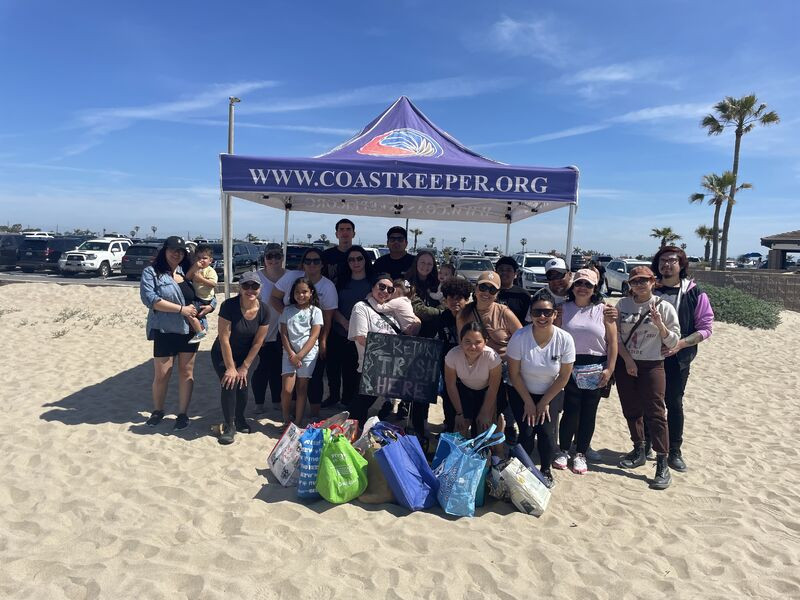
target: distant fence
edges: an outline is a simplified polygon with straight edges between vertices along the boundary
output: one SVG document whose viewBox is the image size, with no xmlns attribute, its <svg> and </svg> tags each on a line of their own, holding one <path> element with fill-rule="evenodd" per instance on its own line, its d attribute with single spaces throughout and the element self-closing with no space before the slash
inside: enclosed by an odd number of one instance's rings
<svg viewBox="0 0 800 600">
<path fill-rule="evenodd" d="M 800 312 L 800 274 L 781 271 L 747 270 L 708 271 L 692 270 L 690 275 L 700 283 L 706 283 L 720 287 L 732 287 L 762 299 L 781 303 L 785 309 Z"/>
</svg>

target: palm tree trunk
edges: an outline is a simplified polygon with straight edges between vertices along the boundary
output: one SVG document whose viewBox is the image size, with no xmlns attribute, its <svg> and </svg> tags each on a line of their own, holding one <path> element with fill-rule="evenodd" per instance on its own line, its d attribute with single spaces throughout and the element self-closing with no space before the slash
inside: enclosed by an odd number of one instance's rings
<svg viewBox="0 0 800 600">
<path fill-rule="evenodd" d="M 715 271 L 718 267 L 719 245 L 720 230 L 719 232 L 719 217 L 722 204 L 720 202 L 715 204 L 715 206 L 712 229 L 712 249 L 711 268 Z"/>
<path fill-rule="evenodd" d="M 704 262 L 708 263 L 709 261 L 710 250 L 711 242 L 709 239 L 706 239 L 705 248 L 704 258 Z"/>
<path fill-rule="evenodd" d="M 726 265 L 728 240 L 732 210 L 733 210 L 734 200 L 738 175 L 739 157 L 741 139 L 743 134 L 741 125 L 738 125 L 736 132 L 733 168 L 732 173 L 733 177 L 726 208 L 723 224 L 720 258 L 720 269 L 724 270 Z"/>
</svg>

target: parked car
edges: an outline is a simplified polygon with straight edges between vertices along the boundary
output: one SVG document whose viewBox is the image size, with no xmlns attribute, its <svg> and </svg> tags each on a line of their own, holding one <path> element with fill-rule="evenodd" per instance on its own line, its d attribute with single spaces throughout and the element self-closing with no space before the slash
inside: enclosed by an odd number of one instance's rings
<svg viewBox="0 0 800 600">
<path fill-rule="evenodd" d="M 547 280 L 545 276 L 545 264 L 554 257 L 548 254 L 532 253 L 518 253 L 513 257 L 520 267 L 518 275 L 518 284 L 527 291 L 534 291 L 547 286 Z"/>
<path fill-rule="evenodd" d="M 607 267 L 608 263 L 612 261 L 613 257 L 609 255 L 596 254 L 591 256 L 590 260 L 596 265 L 604 267 Z"/>
<path fill-rule="evenodd" d="M 457 273 L 465 278 L 472 283 L 476 283 L 478 278 L 483 271 L 494 271 L 491 261 L 487 258 L 476 256 L 464 256 L 459 258 L 456 267 Z"/>
<path fill-rule="evenodd" d="M 260 264 L 262 252 L 255 244 L 244 242 L 233 242 L 233 278 L 247 271 L 257 270 Z M 214 258 L 213 266 L 221 282 L 222 281 L 224 270 L 224 256 L 222 243 L 209 244 L 213 248 Z"/>
<path fill-rule="evenodd" d="M 163 244 L 159 242 L 146 242 L 138 244 L 134 244 L 129 247 L 122 258 L 121 267 L 121 274 L 125 275 L 129 279 L 136 279 L 140 277 L 144 269 L 152 264 L 152 263 Z"/>
<path fill-rule="evenodd" d="M 570 261 L 570 271 L 574 272 L 584 267 L 586 263 L 586 259 L 583 255 L 579 254 L 572 254 Z"/>
<path fill-rule="evenodd" d="M 4 234 L 0 235 L 0 268 L 13 270 L 16 267 L 19 256 L 19 246 L 25 239 L 23 235 L 14 233 L 10 234 Z"/>
<path fill-rule="evenodd" d="M 293 270 L 301 270 L 301 261 L 302 257 L 307 250 L 313 246 L 307 245 L 289 244 L 287 247 L 285 268 Z"/>
<path fill-rule="evenodd" d="M 364 247 L 365 252 L 370 256 L 372 262 L 374 263 L 381 255 L 380 251 L 376 248 L 372 247 Z"/>
<path fill-rule="evenodd" d="M 24 272 L 29 273 L 39 270 L 59 270 L 59 260 L 64 252 L 74 250 L 88 238 L 84 237 L 31 237 L 25 236 L 19 247 L 19 257 L 17 264 Z"/>
<path fill-rule="evenodd" d="M 112 272 L 121 268 L 122 258 L 131 243 L 128 238 L 107 237 L 86 240 L 75 250 L 64 252 L 58 262 L 60 273 L 64 276 L 69 276 L 79 273 L 95 273 L 102 277 L 108 277 Z"/>
<path fill-rule="evenodd" d="M 629 290 L 628 278 L 630 270 L 637 266 L 645 266 L 649 267 L 652 264 L 648 261 L 628 259 L 615 259 L 606 266 L 605 280 L 606 278 L 606 288 L 609 295 L 614 291 L 618 291 L 623 295 L 627 295 Z"/>
<path fill-rule="evenodd" d="M 493 250 L 486 250 L 482 253 L 484 257 L 490 259 L 490 260 L 494 266 L 499 260 L 501 256 L 500 252 Z"/>
</svg>

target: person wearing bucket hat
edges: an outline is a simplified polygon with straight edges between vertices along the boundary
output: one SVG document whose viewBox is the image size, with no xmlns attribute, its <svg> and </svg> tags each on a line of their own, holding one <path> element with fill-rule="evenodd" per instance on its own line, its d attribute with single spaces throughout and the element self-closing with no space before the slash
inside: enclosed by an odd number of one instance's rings
<svg viewBox="0 0 800 600">
<path fill-rule="evenodd" d="M 266 337 L 270 318 L 269 310 L 259 297 L 261 279 L 257 273 L 249 271 L 243 274 L 239 281 L 239 294 L 223 302 L 220 308 L 218 322 L 218 336 L 211 349 L 212 364 L 220 380 L 220 393 L 223 421 L 218 442 L 225 445 L 233 443 L 236 432 L 251 433 L 244 414 L 248 398 L 248 376 L 250 367 L 257 357 Z"/>
<path fill-rule="evenodd" d="M 595 427 L 596 414 L 604 388 L 613 374 L 617 356 L 617 328 L 615 315 L 607 315 L 603 304 L 598 275 L 594 269 L 581 269 L 576 272 L 567 295 L 567 301 L 562 305 L 561 328 L 572 336 L 575 344 L 576 356 L 572 374 L 565 387 L 563 415 L 560 422 L 559 435 L 560 451 L 553 462 L 553 468 L 567 469 L 569 461 L 569 450 L 574 440 L 576 451 L 572 461 L 572 470 L 577 474 L 583 474 L 588 470 L 587 457 Z"/>
<path fill-rule="evenodd" d="M 197 310 L 193 304 L 194 290 L 184 276 L 191 266 L 185 242 L 180 236 L 170 236 L 164 243 L 150 266 L 144 269 L 140 283 L 140 299 L 149 309 L 146 324 L 147 339 L 154 341 L 154 376 L 152 388 L 153 410 L 146 422 L 146 426 L 155 427 L 163 420 L 167 388 L 176 356 L 178 364 L 178 388 L 179 404 L 174 428 L 181 431 L 190 425 L 187 413 L 193 389 L 193 369 L 198 345 L 188 343 L 193 336 L 186 318 L 197 314 Z"/>
<path fill-rule="evenodd" d="M 657 457 L 656 475 L 649 486 L 654 489 L 666 489 L 672 483 L 668 463 L 669 437 L 665 401 L 665 376 L 661 346 L 674 349 L 680 338 L 680 327 L 677 313 L 673 305 L 652 294 L 656 280 L 653 270 L 646 266 L 637 266 L 630 271 L 628 280 L 632 294 L 620 300 L 617 306 L 619 314 L 618 318 L 619 354 L 615 370 L 618 391 L 623 412 L 627 422 L 634 447 L 619 463 L 620 467 L 630 469 L 644 465 L 646 461 L 644 426 L 646 422 Z"/>
</svg>

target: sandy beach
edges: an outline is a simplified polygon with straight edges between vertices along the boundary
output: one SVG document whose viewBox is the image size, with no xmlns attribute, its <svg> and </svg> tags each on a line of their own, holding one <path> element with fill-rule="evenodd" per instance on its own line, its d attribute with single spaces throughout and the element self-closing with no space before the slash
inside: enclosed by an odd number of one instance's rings
<svg viewBox="0 0 800 600">
<path fill-rule="evenodd" d="M 661 493 L 647 488 L 655 463 L 627 473 L 615 466 L 630 444 L 616 392 L 601 406 L 593 447 L 602 452 L 605 464 L 593 464 L 585 477 L 557 471 L 557 486 L 547 512 L 539 519 L 517 513 L 512 505 L 491 500 L 473 519 L 448 517 L 441 509 L 411 514 L 397 506 L 298 502 L 294 489 L 282 488 L 267 471 L 265 458 L 281 434 L 273 411 L 254 421 L 254 434 L 237 436 L 235 445 L 222 448 L 210 431 L 219 420 L 218 383 L 208 358 L 216 329 L 215 316 L 197 359 L 190 429 L 172 433 L 177 395 L 174 382 L 167 398 L 167 418 L 156 430 L 143 426 L 151 406 L 152 346 L 143 332 L 146 313 L 135 288 L 108 288 L 26 283 L 0 286 L 0 320 L 4 333 L 0 434 L 0 597 L 41 599 L 143 598 L 314 598 L 616 598 L 800 598 L 800 455 L 796 441 L 800 412 L 800 313 L 784 312 L 778 330 L 764 332 L 718 323 L 712 338 L 701 346 L 687 389 L 684 455 L 691 470 L 673 474 L 673 486 Z M 435 426 L 441 422 L 441 409 L 432 412 Z"/>
</svg>

